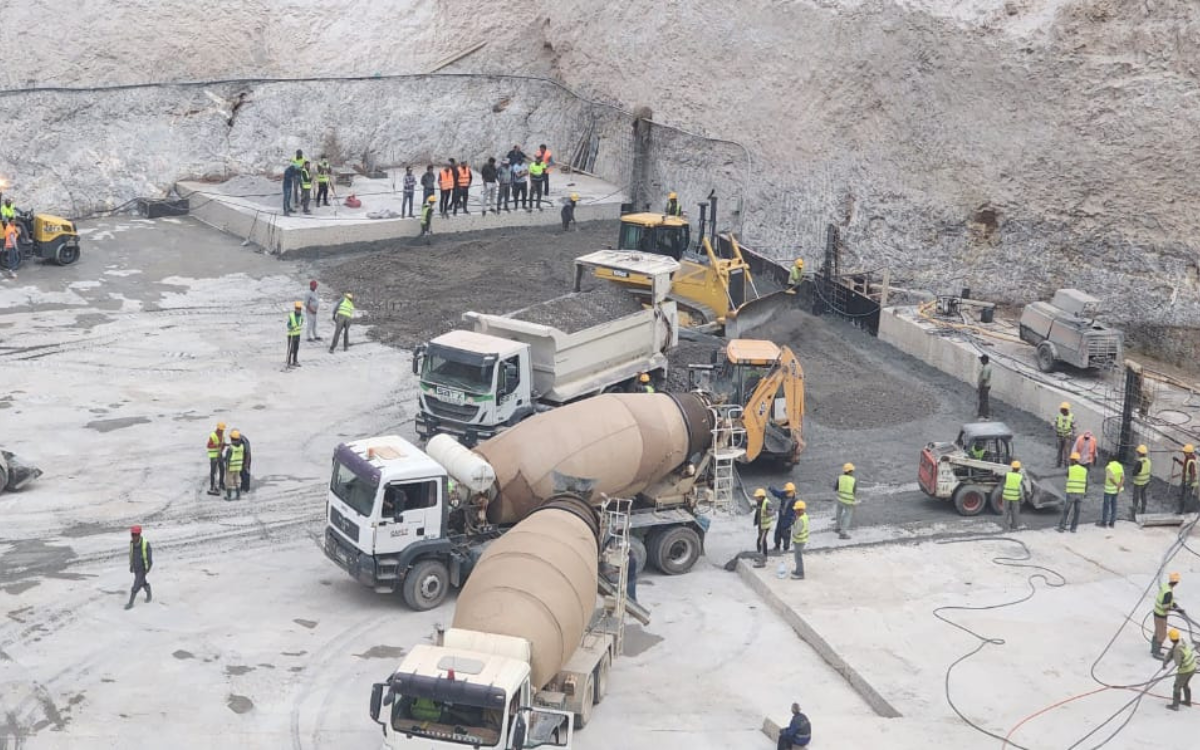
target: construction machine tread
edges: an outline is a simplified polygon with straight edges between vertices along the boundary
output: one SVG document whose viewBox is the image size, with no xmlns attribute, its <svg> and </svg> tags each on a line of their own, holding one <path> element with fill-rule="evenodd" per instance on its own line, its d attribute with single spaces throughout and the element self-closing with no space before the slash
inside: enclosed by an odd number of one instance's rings
<svg viewBox="0 0 1200 750">
<path fill-rule="evenodd" d="M 681 310 L 691 312 L 703 318 L 705 326 L 717 324 L 717 314 L 711 307 L 685 298 L 675 294 L 668 294 L 666 299 L 675 302 Z M 630 288 L 629 292 L 642 300 L 648 300 L 651 294 L 649 290 Z"/>
</svg>

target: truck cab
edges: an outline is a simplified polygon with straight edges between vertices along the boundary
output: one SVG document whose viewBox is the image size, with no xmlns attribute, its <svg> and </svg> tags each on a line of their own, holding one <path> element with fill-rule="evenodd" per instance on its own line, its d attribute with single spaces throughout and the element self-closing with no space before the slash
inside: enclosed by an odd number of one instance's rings
<svg viewBox="0 0 1200 750">
<path fill-rule="evenodd" d="M 385 748 L 431 750 L 442 748 L 571 748 L 573 730 L 571 713 L 534 705 L 537 695 L 531 688 L 528 643 L 520 638 L 451 629 L 445 633 L 443 646 L 424 644 L 415 646 L 387 682 L 373 685 L 370 716 L 382 727 Z M 479 644 L 489 647 L 487 651 L 476 650 Z"/>
<path fill-rule="evenodd" d="M 468 330 L 455 330 L 442 335 L 417 348 L 413 357 L 413 373 L 419 376 L 420 400 L 416 423 L 417 434 L 425 439 L 442 432 L 453 434 L 468 446 L 494 436 L 502 429 L 523 419 L 535 412 L 532 390 L 533 379 L 530 347 L 525 343 Z"/>
<path fill-rule="evenodd" d="M 465 577 L 463 558 L 455 554 L 448 539 L 449 483 L 445 469 L 413 444 L 395 435 L 356 441 L 336 447 L 327 498 L 324 550 L 327 556 L 363 584 L 382 593 L 401 591 L 408 605 L 420 611 L 437 606 L 445 597 L 451 584 Z"/>
</svg>

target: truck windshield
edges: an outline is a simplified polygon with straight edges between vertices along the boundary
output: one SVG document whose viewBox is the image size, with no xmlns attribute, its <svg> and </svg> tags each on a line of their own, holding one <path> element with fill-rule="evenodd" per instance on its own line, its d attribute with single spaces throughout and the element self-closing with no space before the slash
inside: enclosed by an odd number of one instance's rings
<svg viewBox="0 0 1200 750">
<path fill-rule="evenodd" d="M 450 702 L 417 695 L 398 695 L 394 699 L 392 710 L 392 729 L 399 733 L 477 747 L 493 747 L 499 743 L 505 717 L 502 709 L 484 707 L 461 701 Z"/>
<path fill-rule="evenodd" d="M 378 487 L 374 482 L 357 475 L 348 467 L 339 461 L 335 461 L 330 487 L 331 492 L 350 507 L 363 518 L 371 516 Z"/>
<path fill-rule="evenodd" d="M 479 393 L 491 393 L 496 362 L 494 357 L 485 357 L 472 352 L 466 352 L 441 346 L 431 345 L 425 356 L 421 377 L 424 382 Z"/>
</svg>

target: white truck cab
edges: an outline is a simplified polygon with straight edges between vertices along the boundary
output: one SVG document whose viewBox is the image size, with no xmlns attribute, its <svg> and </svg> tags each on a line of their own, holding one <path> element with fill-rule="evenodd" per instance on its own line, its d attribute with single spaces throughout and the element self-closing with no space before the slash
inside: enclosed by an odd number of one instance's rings
<svg viewBox="0 0 1200 750">
<path fill-rule="evenodd" d="M 533 705 L 536 698 L 530 682 L 530 645 L 524 638 L 452 629 L 445 631 L 442 645 L 415 645 L 386 683 L 374 684 L 371 699 L 371 716 L 383 729 L 385 747 L 392 749 L 434 750 L 440 748 L 502 748 L 506 750 L 529 748 L 570 748 L 572 744 L 572 713 Z"/>
</svg>

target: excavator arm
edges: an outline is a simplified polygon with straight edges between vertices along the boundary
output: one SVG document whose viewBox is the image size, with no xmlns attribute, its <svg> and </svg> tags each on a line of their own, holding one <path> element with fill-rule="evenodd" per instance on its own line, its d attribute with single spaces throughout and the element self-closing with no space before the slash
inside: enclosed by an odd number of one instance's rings
<svg viewBox="0 0 1200 750">
<path fill-rule="evenodd" d="M 803 434 L 803 419 L 805 411 L 805 397 L 804 374 L 801 364 L 789 347 L 782 346 L 779 367 L 782 374 L 786 405 L 787 425 L 795 446 L 792 462 L 794 463 L 806 446 Z"/>
<path fill-rule="evenodd" d="M 781 347 L 780 357 L 767 376 L 761 379 L 744 408 L 743 422 L 746 433 L 746 461 L 753 461 L 762 453 L 769 424 L 773 417 L 775 401 L 782 385 L 786 412 L 786 428 L 790 436 L 791 450 L 788 461 L 794 464 L 806 446 L 803 434 L 803 419 L 805 407 L 804 375 L 802 366 L 789 347 Z"/>
<path fill-rule="evenodd" d="M 763 450 L 768 424 L 772 420 L 773 405 L 783 378 L 783 371 L 776 365 L 766 377 L 762 377 L 743 410 L 743 423 L 746 435 L 746 444 L 745 461 L 750 462 L 755 461 Z"/>
</svg>

